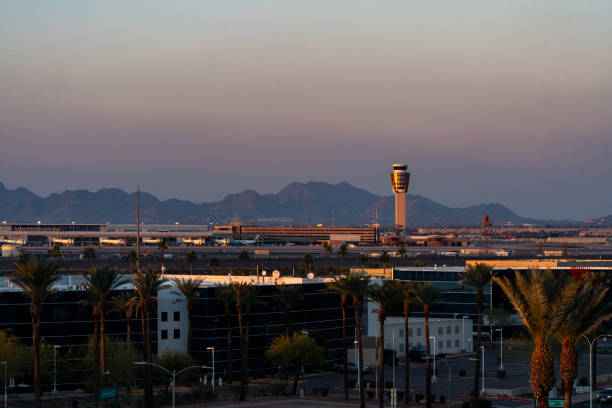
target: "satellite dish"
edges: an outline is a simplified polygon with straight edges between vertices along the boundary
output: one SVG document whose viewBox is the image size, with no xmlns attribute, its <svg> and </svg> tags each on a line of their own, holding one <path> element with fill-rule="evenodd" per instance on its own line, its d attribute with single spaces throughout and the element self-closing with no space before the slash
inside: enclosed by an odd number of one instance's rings
<svg viewBox="0 0 612 408">
<path fill-rule="evenodd" d="M 266 270 L 262 270 L 262 276 L 266 276 L 267 275 L 267 271 Z"/>
<path fill-rule="evenodd" d="M 310 280 L 314 279 L 314 274 L 311 272 L 307 274 L 307 278 Z"/>
<path fill-rule="evenodd" d="M 278 270 L 274 270 L 273 273 L 273 277 L 276 279 L 280 277 L 280 272 Z"/>
</svg>

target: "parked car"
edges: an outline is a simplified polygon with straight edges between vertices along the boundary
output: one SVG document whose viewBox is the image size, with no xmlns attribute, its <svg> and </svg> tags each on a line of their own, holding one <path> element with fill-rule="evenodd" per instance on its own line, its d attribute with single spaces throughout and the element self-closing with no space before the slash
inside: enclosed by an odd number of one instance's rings
<svg viewBox="0 0 612 408">
<path fill-rule="evenodd" d="M 598 393 L 597 398 L 599 402 L 604 403 L 612 403 L 612 388 L 607 388 Z"/>
<path fill-rule="evenodd" d="M 347 365 L 347 372 L 350 373 L 357 373 L 358 371 L 358 367 L 356 363 L 354 362 L 348 362 Z M 343 363 L 334 363 L 333 367 L 334 367 L 335 371 L 339 373 L 343 373 L 344 367 Z M 364 374 L 368 374 L 372 371 L 371 370 L 368 366 L 362 366 L 362 370 Z"/>
<path fill-rule="evenodd" d="M 411 361 L 420 362 L 421 362 L 425 361 L 426 357 L 426 347 L 424 346 L 416 346 L 412 348 L 411 348 L 408 355 Z"/>
</svg>

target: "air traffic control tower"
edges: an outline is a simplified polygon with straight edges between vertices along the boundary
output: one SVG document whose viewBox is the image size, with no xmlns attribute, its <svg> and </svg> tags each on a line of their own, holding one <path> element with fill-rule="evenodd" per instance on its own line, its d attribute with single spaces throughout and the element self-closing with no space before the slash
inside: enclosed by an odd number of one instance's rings
<svg viewBox="0 0 612 408">
<path fill-rule="evenodd" d="M 393 164 L 393 172 L 390 174 L 393 191 L 395 195 L 395 223 L 396 231 L 402 234 L 405 232 L 406 224 L 406 195 L 409 183 L 410 175 L 407 171 L 407 164 Z"/>
</svg>

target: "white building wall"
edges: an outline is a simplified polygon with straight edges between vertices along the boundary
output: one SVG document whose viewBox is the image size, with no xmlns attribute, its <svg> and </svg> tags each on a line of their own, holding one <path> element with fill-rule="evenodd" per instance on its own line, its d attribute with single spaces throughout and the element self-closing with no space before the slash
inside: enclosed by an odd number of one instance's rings
<svg viewBox="0 0 612 408">
<path fill-rule="evenodd" d="M 187 352 L 188 320 L 188 311 L 183 296 L 178 294 L 178 290 L 172 287 L 167 289 L 161 290 L 158 294 L 157 320 L 158 324 L 157 332 L 158 344 L 158 352 L 162 353 L 166 351 L 170 351 Z"/>
<path fill-rule="evenodd" d="M 460 352 L 464 349 L 469 352 L 473 351 L 472 319 L 451 319 L 429 318 L 430 337 L 435 337 L 436 353 L 452 354 Z M 384 328 L 385 332 L 385 343 L 384 348 L 389 350 L 395 349 L 398 356 L 405 356 L 405 346 L 404 317 L 387 317 Z M 409 327 L 408 338 L 409 349 L 413 347 L 425 346 L 425 329 L 424 318 L 416 317 L 410 317 L 408 323 Z M 367 323 L 367 336 L 377 337 L 379 330 L 379 325 L 377 312 L 379 307 L 376 303 L 368 302 Z M 435 352 L 433 346 L 434 339 L 431 339 L 431 353 Z M 393 346 L 393 337 L 395 337 L 395 346 Z"/>
</svg>

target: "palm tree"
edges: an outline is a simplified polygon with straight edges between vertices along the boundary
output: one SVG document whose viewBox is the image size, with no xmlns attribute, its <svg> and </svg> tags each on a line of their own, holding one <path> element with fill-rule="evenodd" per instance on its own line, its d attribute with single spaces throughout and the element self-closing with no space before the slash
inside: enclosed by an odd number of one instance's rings
<svg viewBox="0 0 612 408">
<path fill-rule="evenodd" d="M 345 257 L 348 253 L 346 244 L 343 244 L 339 247 L 338 252 L 339 257 L 340 255 L 341 261 L 341 274 L 345 273 L 344 272 L 344 259 Z"/>
<path fill-rule="evenodd" d="M 323 245 L 322 245 L 325 251 L 326 255 L 326 274 L 329 274 L 329 255 L 332 251 L 332 247 L 330 243 L 328 242 L 324 242 Z"/>
<path fill-rule="evenodd" d="M 347 344 L 346 321 L 346 310 L 347 302 L 350 296 L 348 289 L 347 282 L 348 278 L 343 276 L 341 277 L 333 277 L 331 282 L 327 283 L 327 288 L 331 291 L 336 293 L 340 297 L 340 301 L 342 312 L 342 342 L 344 373 L 344 380 L 345 400 L 349 401 L 348 388 L 347 354 Z"/>
<path fill-rule="evenodd" d="M 137 261 L 137 256 L 136 251 L 131 250 L 128 254 L 127 253 L 126 259 L 130 264 L 130 273 L 132 273 L 134 272 L 134 268 Z"/>
<path fill-rule="evenodd" d="M 164 257 L 165 251 L 169 248 L 164 240 L 165 239 L 160 239 L 157 244 L 157 246 L 161 253 L 161 259 L 165 258 Z"/>
<path fill-rule="evenodd" d="M 387 251 L 382 251 L 380 258 L 380 260 L 383 266 L 383 272 L 386 277 L 386 269 L 389 265 L 391 261 L 391 259 Z"/>
<path fill-rule="evenodd" d="M 155 267 L 149 266 L 140 271 L 134 275 L 134 288 L 137 298 L 136 303 L 141 319 L 144 347 L 144 361 L 148 363 L 152 363 L 151 336 L 151 331 L 149 318 L 153 310 L 154 302 L 158 299 L 157 295 L 159 290 L 164 288 L 166 280 L 159 275 Z M 153 395 L 151 365 L 147 364 L 144 368 L 145 376 L 145 407 L 151 407 L 153 403 Z"/>
<path fill-rule="evenodd" d="M 235 282 L 230 285 L 233 292 L 236 311 L 238 315 L 238 320 L 240 337 L 241 359 L 241 380 L 239 397 L 240 401 L 245 399 L 247 383 L 247 354 L 248 350 L 247 348 L 245 326 L 244 318 L 247 294 L 250 284 L 245 282 Z"/>
<path fill-rule="evenodd" d="M 59 244 L 54 244 L 50 250 L 48 251 L 48 255 L 51 257 L 57 258 L 61 257 L 61 253 Z"/>
<path fill-rule="evenodd" d="M 208 267 L 212 268 L 212 273 L 214 276 L 215 272 L 215 269 L 220 266 L 220 262 L 218 258 L 217 258 L 214 257 L 209 260 Z"/>
<path fill-rule="evenodd" d="M 604 301 L 609 288 L 588 283 L 580 288 L 575 284 L 577 292 L 571 300 L 566 310 L 566 314 L 555 334 L 562 346 L 560 358 L 560 370 L 565 396 L 565 407 L 571 408 L 571 392 L 574 381 L 577 376 L 577 358 L 576 345 L 581 338 L 594 332 L 604 322 L 612 317 L 610 310 L 611 305 Z"/>
<path fill-rule="evenodd" d="M 91 264 L 95 259 L 96 256 L 94 248 L 90 246 L 89 246 L 85 248 L 82 253 L 83 258 Z"/>
<path fill-rule="evenodd" d="M 410 401 L 410 365 L 409 352 L 410 348 L 408 332 L 409 334 L 409 324 L 410 308 L 416 301 L 416 297 L 415 293 L 421 284 L 420 282 L 402 281 L 400 284 L 401 296 L 403 309 L 404 323 L 404 339 L 405 361 L 405 383 L 404 400 L 407 405 Z"/>
<path fill-rule="evenodd" d="M 493 269 L 492 266 L 482 263 L 468 266 L 465 271 L 458 274 L 461 279 L 457 282 L 461 285 L 466 285 L 476 289 L 476 300 L 478 312 L 477 322 L 477 338 L 475 346 L 475 350 L 480 350 L 482 339 L 483 302 L 484 288 L 491 283 Z M 474 380 L 473 387 L 474 392 L 473 396 L 475 401 L 478 401 L 480 397 L 480 391 L 479 387 L 480 377 L 481 353 L 477 352 L 475 361 Z M 474 402 L 475 406 L 478 406 L 478 402 Z"/>
<path fill-rule="evenodd" d="M 195 252 L 191 250 L 189 251 L 187 251 L 184 256 L 184 260 L 190 264 L 190 274 L 193 274 L 193 262 L 197 260 L 197 256 Z"/>
<path fill-rule="evenodd" d="M 365 267 L 368 263 L 368 257 L 366 253 L 361 253 L 358 257 L 357 261 L 362 267 L 364 274 L 365 272 Z"/>
<path fill-rule="evenodd" d="M 131 341 L 131 323 L 130 325 L 131 318 L 134 313 L 136 305 L 136 298 L 133 293 L 129 292 L 122 292 L 112 298 L 113 309 L 112 310 L 120 313 L 124 313 L 126 317 L 126 342 L 128 345 Z"/>
<path fill-rule="evenodd" d="M 379 408 L 383 408 L 385 395 L 384 390 L 385 385 L 384 376 L 384 323 L 389 312 L 399 303 L 400 297 L 400 290 L 396 281 L 388 280 L 381 285 L 374 285 L 369 288 L 368 292 L 368 296 L 370 300 L 378 304 L 379 338 L 380 345 L 379 350 L 379 383 Z M 395 358 L 395 351 L 393 351 L 393 358 Z"/>
<path fill-rule="evenodd" d="M 397 252 L 400 257 L 403 258 L 405 257 L 407 252 L 405 248 L 404 247 L 400 247 Z"/>
<path fill-rule="evenodd" d="M 431 309 L 439 300 L 441 293 L 439 289 L 431 285 L 422 285 L 415 290 L 415 297 L 417 301 L 423 308 L 425 331 L 426 353 L 426 404 L 427 408 L 431 408 L 432 404 L 431 391 L 431 375 L 432 377 L 431 368 L 430 348 L 429 329 L 429 313 Z"/>
<path fill-rule="evenodd" d="M 302 262 L 304 266 L 305 274 L 307 274 L 312 271 L 313 259 L 311 255 L 309 254 L 304 254 L 302 258 Z"/>
<path fill-rule="evenodd" d="M 303 301 L 303 296 L 300 294 L 301 290 L 301 285 L 288 285 L 285 284 L 277 286 L 278 300 L 279 302 L 276 308 L 280 308 L 284 312 L 285 320 L 285 331 L 287 336 L 290 336 L 293 330 L 291 320 L 290 313 L 293 308 Z"/>
<path fill-rule="evenodd" d="M 359 315 L 359 306 L 362 304 L 363 296 L 367 294 L 368 285 L 369 279 L 362 275 L 352 275 L 345 279 L 347 292 L 352 299 L 355 313 L 355 323 L 358 346 L 358 361 L 363 361 L 363 350 L 361 336 L 361 331 Z M 360 407 L 365 408 L 365 399 L 362 364 L 360 365 L 358 371 L 360 390 Z"/>
<path fill-rule="evenodd" d="M 36 408 L 40 407 L 41 403 L 40 376 L 40 340 L 39 336 L 40 322 L 40 316 L 44 300 L 55 292 L 53 286 L 60 277 L 59 271 L 60 265 L 55 263 L 48 263 L 29 262 L 25 263 L 15 263 L 16 271 L 10 280 L 22 289 L 23 293 L 30 297 L 30 311 L 32 323 L 32 333 L 34 364 L 35 393 L 34 406 Z"/>
<path fill-rule="evenodd" d="M 203 281 L 199 279 L 180 279 L 176 278 L 171 280 L 173 281 L 175 286 L 179 293 L 176 292 L 174 293 L 182 295 L 185 299 L 188 312 L 188 354 L 191 355 L 192 351 L 192 305 L 194 298 L 199 296 L 198 290 Z"/>
<path fill-rule="evenodd" d="M 514 308 L 521 321 L 531 336 L 534 342 L 534 349 L 531 356 L 531 370 L 530 381 L 534 397 L 537 401 L 537 408 L 548 407 L 547 394 L 554 384 L 554 375 L 553 358 L 549 345 L 551 338 L 560 324 L 565 314 L 565 310 L 571 299 L 575 290 L 563 276 L 557 276 L 551 271 L 530 270 L 527 274 L 515 271 L 514 281 L 507 277 L 494 277 L 494 281 L 498 284 Z"/>
<path fill-rule="evenodd" d="M 231 385 L 232 381 L 232 330 L 231 311 L 234 306 L 235 302 L 233 287 L 228 285 L 229 286 L 217 286 L 216 291 L 215 291 L 217 300 L 224 306 L 224 314 L 227 330 L 227 354 L 226 358 L 227 366 L 227 375 L 226 382 Z"/>
<path fill-rule="evenodd" d="M 99 344 L 97 337 L 94 341 L 95 354 L 99 353 L 100 371 L 100 376 L 106 372 L 105 361 L 105 317 L 108 309 L 108 301 L 113 291 L 126 282 L 117 271 L 105 265 L 105 266 L 90 267 L 87 273 L 83 275 L 85 282 L 84 286 L 87 294 L 87 301 L 93 306 L 94 323 L 100 327 L 94 327 L 94 333 L 99 333 Z"/>
</svg>

